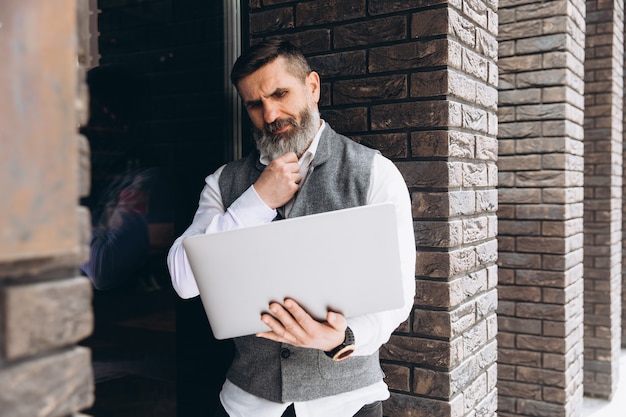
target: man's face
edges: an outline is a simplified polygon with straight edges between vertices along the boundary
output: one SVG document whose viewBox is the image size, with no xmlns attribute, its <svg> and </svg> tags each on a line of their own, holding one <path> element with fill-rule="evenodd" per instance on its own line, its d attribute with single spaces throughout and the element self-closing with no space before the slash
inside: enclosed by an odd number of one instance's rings
<svg viewBox="0 0 626 417">
<path fill-rule="evenodd" d="M 318 129 L 320 124 L 319 115 L 317 104 L 319 100 L 319 77 L 316 72 L 311 72 L 303 81 L 288 72 L 285 58 L 280 57 L 240 80 L 238 84 L 239 93 L 246 107 L 254 128 L 254 135 L 257 146 L 262 153 L 267 153 L 272 159 L 292 150 L 299 156 L 306 150 Z"/>
</svg>

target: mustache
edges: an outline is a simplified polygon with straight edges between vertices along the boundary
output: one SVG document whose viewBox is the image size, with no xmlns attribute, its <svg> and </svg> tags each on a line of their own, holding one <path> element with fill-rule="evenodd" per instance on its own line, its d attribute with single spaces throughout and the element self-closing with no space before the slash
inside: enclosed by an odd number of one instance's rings
<svg viewBox="0 0 626 417">
<path fill-rule="evenodd" d="M 299 123 L 293 118 L 286 118 L 284 119 L 278 119 L 271 123 L 266 124 L 264 129 L 266 134 L 273 135 L 277 131 L 281 129 L 287 125 L 291 125 L 295 127 L 300 127 Z"/>
</svg>

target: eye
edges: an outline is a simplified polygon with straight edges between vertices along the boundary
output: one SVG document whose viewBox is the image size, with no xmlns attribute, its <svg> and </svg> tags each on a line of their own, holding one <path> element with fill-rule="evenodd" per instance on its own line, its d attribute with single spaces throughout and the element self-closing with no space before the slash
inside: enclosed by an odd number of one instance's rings
<svg viewBox="0 0 626 417">
<path fill-rule="evenodd" d="M 278 90 L 272 95 L 276 98 L 281 98 L 285 97 L 288 93 L 288 90 L 284 89 L 280 89 L 282 90 Z"/>
<path fill-rule="evenodd" d="M 261 102 L 259 101 L 251 101 L 246 103 L 246 107 L 249 109 L 253 109 L 258 108 L 261 106 Z"/>
</svg>

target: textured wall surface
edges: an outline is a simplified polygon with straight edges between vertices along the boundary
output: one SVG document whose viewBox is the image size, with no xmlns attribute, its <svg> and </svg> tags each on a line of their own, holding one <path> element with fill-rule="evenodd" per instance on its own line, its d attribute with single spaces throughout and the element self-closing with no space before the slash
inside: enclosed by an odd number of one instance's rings
<svg viewBox="0 0 626 417">
<path fill-rule="evenodd" d="M 56 417 L 72 415 L 93 402 L 93 379 L 90 350 L 75 345 L 92 332 L 91 284 L 85 277 L 78 277 L 78 265 L 85 257 L 89 234 L 89 214 L 78 207 L 79 194 L 86 192 L 87 185 L 78 178 L 89 172 L 85 142 L 76 132 L 78 120 L 84 120 L 85 96 L 80 94 L 80 71 L 77 67 L 76 28 L 77 6 L 73 0 L 33 1 L 8 1 L 0 3 L 0 52 L 3 64 L 0 80 L 0 187 L 4 191 L 0 206 L 0 381 L 0 414 L 13 417 Z"/>
<path fill-rule="evenodd" d="M 412 1 L 402 2 L 376 0 L 291 2 L 250 1 L 249 26 L 251 43 L 266 37 L 285 37 L 302 47 L 322 81 L 321 109 L 323 118 L 338 131 L 365 145 L 378 149 L 399 167 L 411 192 L 418 257 L 416 283 L 417 292 L 413 314 L 397 331 L 381 351 L 386 380 L 393 392 L 391 399 L 384 404 L 387 416 L 436 416 L 494 415 L 497 404 L 496 385 L 496 271 L 497 147 L 497 18 L 495 2 L 469 1 L 449 3 Z"/>
<path fill-rule="evenodd" d="M 499 2 L 499 142 L 499 241 L 498 373 L 499 415 L 575 416 L 581 413 L 583 364 L 583 157 L 585 6 L 583 1 L 521 2 L 512 0 Z"/>
<path fill-rule="evenodd" d="M 287 37 L 302 47 L 322 79 L 322 116 L 337 130 L 391 158 L 401 170 L 411 192 L 418 257 L 415 306 L 409 320 L 399 327 L 380 353 L 392 397 L 385 404 L 386 416 L 491 416 L 535 416 L 580 416 L 582 394 L 611 397 L 617 378 L 615 366 L 619 344 L 620 300 L 623 262 L 622 203 L 623 171 L 623 4 L 581 0 L 527 1 L 319 0 L 315 1 L 249 0 L 244 43 L 275 36 Z M 76 273 L 89 239 L 89 213 L 77 206 L 78 198 L 89 193 L 90 149 L 75 127 L 87 121 L 83 66 L 89 57 L 87 28 L 76 23 L 76 13 L 85 17 L 87 3 L 70 0 L 9 0 L 0 2 L 0 92 L 0 187 L 4 192 L 0 212 L 0 411 L 12 417 L 66 417 L 88 407 L 94 401 L 90 351 L 75 344 L 92 332 L 91 285 Z M 173 87 L 192 93 L 206 73 L 219 76 L 208 55 L 182 45 L 201 38 L 212 44 L 220 24 L 176 24 L 156 33 L 179 40 L 179 49 L 144 53 L 134 31 L 124 29 L 123 14 L 108 13 L 99 23 L 109 32 L 100 42 L 109 64 L 130 51 L 141 63 L 155 65 L 150 73 L 160 98 L 152 104 L 163 122 L 154 128 L 171 155 L 204 142 L 206 122 L 186 124 L 181 119 L 203 115 L 213 108 L 188 107 L 188 97 L 172 98 Z M 172 13 L 192 18 L 195 11 L 169 2 L 150 2 L 150 17 L 164 24 Z M 103 1 L 102 7 L 115 9 L 125 2 Z M 199 170 L 203 152 L 196 152 L 198 159 L 188 164 Z M 126 5 L 139 14 L 141 8 L 129 1 Z M 175 144 L 174 134 L 184 137 L 185 143 Z M 195 62 L 195 71 L 180 70 Z"/>
<path fill-rule="evenodd" d="M 24 3 L 9 1 L 3 2 L 1 12 L 11 19 L 3 19 L 0 53 L 3 57 L 4 68 L 0 75 L 0 110 L 3 120 L 0 154 L 0 187 L 4 192 L 4 197 L 0 202 L 0 262 L 12 261 L 36 257 L 66 257 L 78 251 L 76 195 L 78 182 L 66 180 L 76 177 L 76 161 L 78 154 L 76 150 L 74 96 L 76 81 L 75 71 L 67 71 L 67 66 L 74 58 L 75 49 L 73 45 L 75 21 L 73 1 L 53 1 L 40 4 L 33 1 Z M 61 13 L 56 19 L 48 19 L 58 8 L 70 7 L 73 12 Z"/>
<path fill-rule="evenodd" d="M 585 320 L 584 387 L 585 395 L 612 398 L 617 385 L 622 334 L 621 330 L 622 264 L 622 218 L 623 132 L 622 125 L 624 84 L 623 80 L 624 16 L 622 2 L 604 2 L 589 0 L 587 5 L 585 80 L 585 192 L 584 223 L 585 243 L 584 278 Z"/>
</svg>

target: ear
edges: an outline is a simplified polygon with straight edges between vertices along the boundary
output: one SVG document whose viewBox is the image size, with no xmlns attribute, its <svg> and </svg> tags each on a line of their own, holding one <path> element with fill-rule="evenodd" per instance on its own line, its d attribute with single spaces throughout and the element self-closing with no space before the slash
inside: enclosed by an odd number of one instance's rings
<svg viewBox="0 0 626 417">
<path fill-rule="evenodd" d="M 320 97 L 320 78 L 318 73 L 312 70 L 307 76 L 305 81 L 307 88 L 313 99 L 315 104 L 318 104 Z"/>
</svg>

